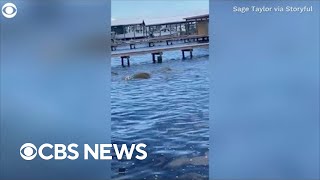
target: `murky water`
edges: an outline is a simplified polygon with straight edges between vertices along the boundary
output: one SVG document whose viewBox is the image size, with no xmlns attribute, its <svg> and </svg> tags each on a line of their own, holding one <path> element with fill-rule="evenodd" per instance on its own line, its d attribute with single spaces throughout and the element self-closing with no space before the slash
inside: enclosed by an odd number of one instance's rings
<svg viewBox="0 0 320 180">
<path fill-rule="evenodd" d="M 208 123 L 209 115 L 209 94 L 208 61 L 209 57 L 208 49 L 194 49 L 194 59 L 181 60 L 181 51 L 169 52 L 164 53 L 162 64 L 152 64 L 151 55 L 136 56 L 131 58 L 131 68 L 122 68 L 119 58 L 112 59 L 112 88 L 111 92 L 112 122 L 112 143 L 122 144 L 143 143 L 147 144 L 148 158 L 142 161 L 136 160 L 125 161 L 113 160 L 112 165 L 113 179 L 208 179 L 208 160 L 207 156 L 209 144 L 209 127 Z M 127 77 L 139 72 L 146 72 L 151 74 L 151 79 L 131 80 L 125 80 L 126 75 Z"/>
</svg>

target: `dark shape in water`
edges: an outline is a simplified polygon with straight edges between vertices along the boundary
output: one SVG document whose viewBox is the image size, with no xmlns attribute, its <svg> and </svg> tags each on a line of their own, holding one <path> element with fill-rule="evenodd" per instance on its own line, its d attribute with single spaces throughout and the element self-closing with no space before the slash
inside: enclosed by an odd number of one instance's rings
<svg viewBox="0 0 320 180">
<path fill-rule="evenodd" d="M 143 73 L 138 73 L 133 75 L 132 78 L 133 79 L 147 79 L 151 78 L 151 75 L 148 73 L 147 73 L 141 72 Z"/>
<path fill-rule="evenodd" d="M 172 168 L 178 168 L 186 165 L 203 166 L 208 166 L 208 152 L 203 156 L 194 157 L 190 158 L 184 157 L 176 159 L 170 162 L 167 166 L 167 167 Z"/>
</svg>

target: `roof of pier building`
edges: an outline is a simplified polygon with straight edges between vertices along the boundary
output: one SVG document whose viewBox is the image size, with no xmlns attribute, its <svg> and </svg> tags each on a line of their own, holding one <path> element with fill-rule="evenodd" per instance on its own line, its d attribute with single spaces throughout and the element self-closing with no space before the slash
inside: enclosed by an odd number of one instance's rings
<svg viewBox="0 0 320 180">
<path fill-rule="evenodd" d="M 144 23 L 144 21 L 142 20 L 135 20 L 131 21 L 126 21 L 128 22 L 124 21 L 119 21 L 113 22 L 111 23 L 113 27 L 114 26 L 128 26 L 143 25 Z"/>
<path fill-rule="evenodd" d="M 112 20 L 112 26 L 133 26 L 138 25 L 153 26 L 157 26 L 175 24 L 181 24 L 186 22 L 187 21 L 195 21 L 206 20 L 209 18 L 209 14 L 203 14 L 205 15 L 200 15 L 188 17 L 182 16 L 177 16 L 165 18 L 146 19 L 136 18 L 138 19 L 124 19 L 126 20 L 120 19 Z"/>
<path fill-rule="evenodd" d="M 183 18 L 187 21 L 201 21 L 209 19 L 209 14 L 205 14 L 205 15 L 191 16 L 192 17 Z"/>
</svg>

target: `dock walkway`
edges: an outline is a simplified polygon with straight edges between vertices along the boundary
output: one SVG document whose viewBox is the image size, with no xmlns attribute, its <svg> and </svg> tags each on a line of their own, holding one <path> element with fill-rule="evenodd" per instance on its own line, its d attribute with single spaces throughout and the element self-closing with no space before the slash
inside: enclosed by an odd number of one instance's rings
<svg viewBox="0 0 320 180">
<path fill-rule="evenodd" d="M 182 54 L 182 58 L 184 59 L 186 58 L 185 53 L 185 52 L 189 52 L 190 54 L 190 58 L 194 57 L 192 53 L 194 48 L 207 48 L 209 47 L 209 43 L 204 43 L 194 42 L 196 43 L 191 43 L 179 44 L 167 46 L 155 46 L 144 48 L 125 50 L 114 51 L 110 54 L 113 58 L 118 57 L 120 57 L 122 66 L 125 67 L 124 60 L 125 59 L 127 59 L 127 66 L 130 66 L 130 58 L 131 56 L 149 54 L 149 53 L 152 55 L 152 59 L 153 63 L 162 63 L 162 58 L 163 52 L 181 50 Z M 156 60 L 157 57 L 157 62 Z"/>
<path fill-rule="evenodd" d="M 194 41 L 198 41 L 200 40 L 205 41 L 209 41 L 209 36 L 205 35 L 185 35 L 181 36 L 168 36 L 160 37 L 148 38 L 136 40 L 125 41 L 119 42 L 115 42 L 111 44 L 111 49 L 112 51 L 116 51 L 117 47 L 120 46 L 129 45 L 130 47 L 130 49 L 136 49 L 136 45 L 139 44 L 141 44 L 148 43 L 149 47 L 151 47 L 155 46 L 155 43 L 162 42 L 166 42 L 167 45 L 174 44 L 171 42 L 178 41 L 182 41 L 182 40 L 186 43 Z"/>
</svg>

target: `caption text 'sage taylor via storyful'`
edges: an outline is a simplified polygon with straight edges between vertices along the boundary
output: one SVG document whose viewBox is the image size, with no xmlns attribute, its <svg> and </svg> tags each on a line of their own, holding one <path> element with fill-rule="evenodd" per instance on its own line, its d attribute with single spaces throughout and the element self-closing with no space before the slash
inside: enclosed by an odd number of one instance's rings
<svg viewBox="0 0 320 180">
<path fill-rule="evenodd" d="M 265 6 L 260 6 L 262 7 L 254 6 L 245 6 L 243 7 L 233 6 L 233 12 L 237 13 L 241 13 L 243 14 L 249 12 L 260 13 L 277 12 L 285 12 L 289 13 L 291 12 L 298 13 L 313 12 L 313 7 L 311 6 L 296 7 L 290 6 L 284 6 L 286 7 L 280 6 L 271 7 Z"/>
</svg>

